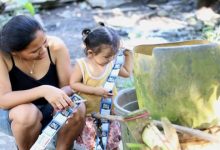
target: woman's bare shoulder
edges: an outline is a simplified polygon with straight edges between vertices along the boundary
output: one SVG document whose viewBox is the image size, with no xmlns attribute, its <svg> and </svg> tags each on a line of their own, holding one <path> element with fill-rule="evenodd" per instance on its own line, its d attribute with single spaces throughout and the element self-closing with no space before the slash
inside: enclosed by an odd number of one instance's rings
<svg viewBox="0 0 220 150">
<path fill-rule="evenodd" d="M 0 50 L 0 59 L 5 60 L 3 61 L 7 61 L 6 62 L 11 60 L 11 58 L 10 54 Z"/>
<path fill-rule="evenodd" d="M 11 68 L 12 64 L 12 62 L 10 54 L 2 51 L 0 49 L 0 61 L 6 65 L 7 65 L 7 68 Z"/>
<path fill-rule="evenodd" d="M 64 49 L 67 49 L 65 44 L 62 39 L 58 38 L 60 37 L 52 36 L 47 36 L 48 42 L 48 44 L 51 50 L 52 51 L 57 52 L 55 51 L 60 51 Z"/>
</svg>

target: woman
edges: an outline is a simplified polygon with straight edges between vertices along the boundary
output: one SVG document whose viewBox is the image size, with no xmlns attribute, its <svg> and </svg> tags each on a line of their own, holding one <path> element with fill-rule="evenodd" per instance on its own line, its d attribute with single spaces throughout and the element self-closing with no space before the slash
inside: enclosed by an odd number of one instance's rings
<svg viewBox="0 0 220 150">
<path fill-rule="evenodd" d="M 68 96 L 72 94 L 72 90 L 68 87 L 71 71 L 70 56 L 65 44 L 58 38 L 50 36 L 47 36 L 38 22 L 30 17 L 21 15 L 14 17 L 5 24 L 2 29 L 0 35 L 0 68 L 1 72 L 0 79 L 0 108 L 9 110 L 9 118 L 11 122 L 11 127 L 13 135 L 15 138 L 19 150 L 29 150 L 36 140 L 42 129 L 51 121 L 53 111 L 64 109 L 74 104 Z M 85 119 L 85 107 L 82 103 L 78 109 L 63 127 L 59 130 L 56 148 L 59 150 L 67 150 L 72 148 L 73 142 L 81 132 L 83 128 Z"/>
</svg>

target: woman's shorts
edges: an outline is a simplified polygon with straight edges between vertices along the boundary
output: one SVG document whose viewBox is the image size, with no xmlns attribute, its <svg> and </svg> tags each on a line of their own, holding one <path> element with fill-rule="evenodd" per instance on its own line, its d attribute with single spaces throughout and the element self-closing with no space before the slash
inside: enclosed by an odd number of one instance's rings
<svg viewBox="0 0 220 150">
<path fill-rule="evenodd" d="M 42 124 L 42 129 L 44 129 L 49 123 L 53 118 L 53 112 L 54 110 L 52 106 L 48 103 L 49 104 L 41 105 L 36 105 L 41 112 L 42 112 L 43 118 L 41 122 Z"/>
</svg>

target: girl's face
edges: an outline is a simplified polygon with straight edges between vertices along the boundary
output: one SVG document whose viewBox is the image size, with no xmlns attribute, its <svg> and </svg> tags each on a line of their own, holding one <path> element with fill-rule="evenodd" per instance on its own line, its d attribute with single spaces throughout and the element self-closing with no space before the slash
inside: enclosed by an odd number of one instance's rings
<svg viewBox="0 0 220 150">
<path fill-rule="evenodd" d="M 47 38 L 44 32 L 40 30 L 39 29 L 36 33 L 36 37 L 35 38 L 25 49 L 20 52 L 19 53 L 20 57 L 24 58 L 22 59 L 31 60 L 39 60 L 45 57 L 47 53 L 47 46 L 48 48 Z"/>
<path fill-rule="evenodd" d="M 98 65 L 102 65 L 103 66 L 107 64 L 113 60 L 115 56 L 115 55 L 110 46 L 105 46 L 107 47 L 102 48 L 101 52 L 97 53 L 99 54 L 94 54 L 93 57 L 95 61 Z"/>
</svg>

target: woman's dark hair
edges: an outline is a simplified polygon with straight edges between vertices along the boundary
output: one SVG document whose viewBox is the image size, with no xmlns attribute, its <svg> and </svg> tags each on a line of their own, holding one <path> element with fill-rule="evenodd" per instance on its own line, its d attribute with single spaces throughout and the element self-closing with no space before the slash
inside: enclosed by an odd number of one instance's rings
<svg viewBox="0 0 220 150">
<path fill-rule="evenodd" d="M 85 52 L 86 56 L 87 54 L 87 49 L 93 50 L 93 52 L 97 54 L 102 51 L 101 50 L 103 45 L 107 45 L 111 46 L 111 47 L 115 54 L 118 52 L 118 49 L 120 45 L 120 40 L 119 36 L 116 31 L 112 28 L 104 26 L 104 24 L 103 23 L 99 23 L 100 26 L 92 30 L 85 28 L 82 32 L 83 37 L 83 41 L 86 47 Z"/>
<path fill-rule="evenodd" d="M 34 19 L 30 17 L 22 15 L 19 15 L 14 17 L 5 24 L 2 29 L 0 33 L 0 48 L 2 51 L 9 52 L 16 51 L 20 51 L 24 49 L 34 40 L 36 36 L 36 32 L 39 30 L 43 30 L 42 26 Z"/>
</svg>

